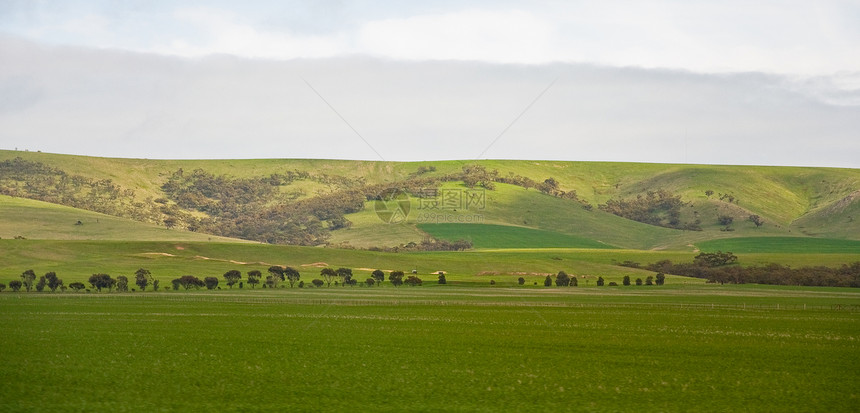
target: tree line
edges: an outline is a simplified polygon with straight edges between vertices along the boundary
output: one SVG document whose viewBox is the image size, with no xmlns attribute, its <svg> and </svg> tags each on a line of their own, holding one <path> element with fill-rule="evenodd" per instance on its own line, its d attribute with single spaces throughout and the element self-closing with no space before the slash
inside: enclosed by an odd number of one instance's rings
<svg viewBox="0 0 860 413">
<path fill-rule="evenodd" d="M 762 265 L 746 266 L 738 265 L 738 258 L 733 253 L 718 251 L 709 253 L 704 252 L 695 256 L 692 263 L 674 263 L 670 260 L 663 260 L 643 266 L 632 262 L 627 262 L 620 264 L 628 267 L 641 268 L 660 273 L 679 275 L 704 279 L 711 283 L 720 283 L 743 284 L 747 283 L 775 285 L 849 287 L 860 288 L 860 261 L 842 265 L 838 267 L 812 266 L 806 266 L 794 268 L 776 263 Z"/>
</svg>

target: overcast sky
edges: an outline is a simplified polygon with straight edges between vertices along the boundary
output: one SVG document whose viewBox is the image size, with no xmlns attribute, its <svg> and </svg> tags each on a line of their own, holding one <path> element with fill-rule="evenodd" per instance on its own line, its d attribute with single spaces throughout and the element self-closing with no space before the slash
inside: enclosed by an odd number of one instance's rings
<svg viewBox="0 0 860 413">
<path fill-rule="evenodd" d="M 378 1 L 76 1 L 0 0 L 0 148 L 105 156 L 160 158 L 318 158 L 406 160 L 498 158 L 860 167 L 860 1 L 446 1 L 424 2 Z"/>
</svg>

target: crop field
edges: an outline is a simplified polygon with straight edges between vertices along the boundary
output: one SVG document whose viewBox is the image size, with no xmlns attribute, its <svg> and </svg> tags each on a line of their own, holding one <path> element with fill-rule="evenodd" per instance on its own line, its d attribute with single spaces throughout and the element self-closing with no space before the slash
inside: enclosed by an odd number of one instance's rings
<svg viewBox="0 0 860 413">
<path fill-rule="evenodd" d="M 823 253 L 851 253 L 860 254 L 860 241 L 853 240 L 799 237 L 748 237 L 744 238 L 732 238 L 706 241 L 698 243 L 697 246 L 704 251 L 732 251 L 736 253 L 806 253 L 812 251 Z"/>
<path fill-rule="evenodd" d="M 85 294 L 0 294 L 2 411 L 318 411 L 322 410 L 525 411 L 577 410 L 594 411 L 857 411 L 860 407 L 860 293 L 847 289 L 744 286 L 720 287 L 675 286 L 648 290 L 623 288 L 534 289 L 440 287 L 326 288 L 295 290 Z"/>
</svg>

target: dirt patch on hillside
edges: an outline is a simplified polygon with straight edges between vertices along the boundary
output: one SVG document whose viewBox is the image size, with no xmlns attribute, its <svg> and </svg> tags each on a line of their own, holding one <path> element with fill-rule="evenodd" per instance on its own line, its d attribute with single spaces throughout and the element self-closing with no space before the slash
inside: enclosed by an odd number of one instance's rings
<svg viewBox="0 0 860 413">
<path fill-rule="evenodd" d="M 171 257 L 175 257 L 175 255 L 174 254 L 159 252 L 146 252 L 141 254 L 142 255 L 153 255 Z"/>
<path fill-rule="evenodd" d="M 307 267 L 313 267 L 322 268 L 327 267 L 330 265 L 324 262 L 314 262 L 316 263 L 303 264 L 300 266 Z"/>
</svg>

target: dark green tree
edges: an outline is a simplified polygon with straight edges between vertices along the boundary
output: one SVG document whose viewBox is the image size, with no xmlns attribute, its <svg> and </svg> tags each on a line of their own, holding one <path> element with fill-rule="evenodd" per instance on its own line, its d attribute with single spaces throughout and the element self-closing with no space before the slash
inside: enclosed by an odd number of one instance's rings
<svg viewBox="0 0 860 413">
<path fill-rule="evenodd" d="M 20 290 L 22 286 L 22 282 L 18 280 L 11 280 L 9 284 L 9 288 L 14 292 L 16 292 Z"/>
<path fill-rule="evenodd" d="M 649 286 L 653 285 L 653 276 L 649 276 L 651 275 L 647 276 L 645 281 L 645 285 Z"/>
<path fill-rule="evenodd" d="M 125 276 L 118 276 L 116 279 L 116 287 L 118 292 L 128 292 L 128 285 L 129 281 L 127 277 Z"/>
<path fill-rule="evenodd" d="M 197 277 L 192 275 L 184 275 L 179 278 L 179 283 L 186 291 L 192 288 L 198 289 L 204 286 L 204 282 Z"/>
<path fill-rule="evenodd" d="M 41 276 L 36 283 L 35 286 L 37 292 L 42 292 L 45 288 L 47 284 L 46 278 L 43 276 Z"/>
<path fill-rule="evenodd" d="M 524 277 L 519 277 L 518 280 L 518 285 L 522 286 L 523 285 L 524 285 L 526 280 L 525 279 Z"/>
<path fill-rule="evenodd" d="M 332 283 L 338 276 L 337 272 L 333 269 L 329 267 L 328 267 L 321 269 L 320 274 L 320 275 L 326 283 L 328 287 L 330 287 Z"/>
<path fill-rule="evenodd" d="M 292 267 L 285 267 L 283 273 L 283 274 L 289 283 L 291 288 L 293 288 L 294 284 L 300 280 L 300 275 L 299 271 Z"/>
<path fill-rule="evenodd" d="M 145 291 L 146 287 L 152 283 L 152 277 L 151 273 L 148 269 L 140 268 L 135 272 L 135 283 L 140 289 L 140 291 Z"/>
<path fill-rule="evenodd" d="M 656 285 L 660 286 L 664 285 L 665 280 L 665 276 L 662 272 L 656 274 L 655 279 Z"/>
<path fill-rule="evenodd" d="M 53 292 L 55 292 L 57 288 L 61 287 L 63 284 L 63 280 L 59 279 L 55 272 L 52 271 L 45 274 L 45 277 L 47 281 L 47 287 Z"/>
<path fill-rule="evenodd" d="M 598 277 L 597 284 L 597 286 L 604 286 L 605 281 L 604 280 L 602 276 L 600 277 Z"/>
<path fill-rule="evenodd" d="M 88 280 L 91 286 L 99 292 L 105 287 L 109 293 L 115 285 L 117 281 L 107 274 L 100 273 L 98 274 L 93 274 Z"/>
<path fill-rule="evenodd" d="M 69 284 L 69 288 L 70 288 L 76 292 L 80 292 L 79 291 L 84 289 L 85 287 L 85 285 L 83 283 L 79 282 L 74 282 Z"/>
<path fill-rule="evenodd" d="M 549 275 L 547 275 L 544 281 L 544 285 L 545 287 L 549 287 L 552 286 L 553 282 L 552 277 Z"/>
<path fill-rule="evenodd" d="M 388 278 L 392 285 L 396 286 L 397 287 L 403 284 L 403 279 L 404 273 L 405 272 L 397 270 L 399 271 L 393 271 L 389 274 L 389 278 Z"/>
<path fill-rule="evenodd" d="M 35 272 L 31 269 L 24 271 L 21 275 L 22 280 L 22 284 L 26 291 L 30 292 L 34 285 L 34 282 L 36 278 Z"/>
<path fill-rule="evenodd" d="M 576 287 L 577 285 L 578 287 L 578 281 L 577 277 L 574 276 L 570 278 L 570 286 Z"/>
<path fill-rule="evenodd" d="M 350 283 L 349 282 L 349 281 L 352 277 L 352 269 L 348 268 L 341 267 L 336 270 L 337 275 L 340 281 L 342 286 Z"/>
<path fill-rule="evenodd" d="M 764 224 L 764 220 L 758 215 L 753 214 L 748 217 L 748 220 L 754 223 L 757 228 L 762 226 Z"/>
<path fill-rule="evenodd" d="M 403 283 L 410 286 L 418 286 L 422 285 L 422 280 L 418 277 L 414 275 L 409 275 Z"/>
<path fill-rule="evenodd" d="M 631 280 L 629 275 L 625 275 L 623 278 L 622 284 L 625 286 L 629 286 L 631 284 Z"/>
<path fill-rule="evenodd" d="M 229 270 L 223 274 L 223 278 L 224 278 L 227 285 L 232 289 L 233 286 L 241 280 L 242 276 L 241 272 L 238 270 Z"/>
<path fill-rule="evenodd" d="M 324 281 L 319 279 L 315 279 L 310 282 L 316 287 L 321 287 L 324 285 Z"/>
<path fill-rule="evenodd" d="M 385 275 L 383 271 L 379 269 L 376 270 L 372 272 L 372 276 L 376 281 L 377 284 L 381 286 L 383 282 L 385 279 Z"/>
<path fill-rule="evenodd" d="M 219 282 L 217 277 L 205 277 L 203 281 L 204 284 L 208 290 L 212 290 L 216 288 L 217 287 Z"/>
<path fill-rule="evenodd" d="M 376 280 L 374 278 L 370 277 L 366 279 L 365 284 L 369 287 L 371 287 L 375 284 Z"/>
<path fill-rule="evenodd" d="M 569 275 L 565 272 L 564 271 L 560 271 L 556 276 L 555 282 L 556 286 L 569 286 L 570 284 L 570 279 Z"/>
<path fill-rule="evenodd" d="M 284 270 L 284 268 L 280 266 L 272 266 L 267 269 L 272 278 L 273 282 L 271 287 L 277 287 L 278 282 L 284 281 L 286 280 Z"/>
<path fill-rule="evenodd" d="M 639 286 L 643 285 L 643 282 L 641 278 L 637 278 L 635 281 L 636 285 Z"/>
<path fill-rule="evenodd" d="M 247 283 L 251 285 L 253 290 L 256 286 L 256 285 L 260 283 L 260 280 L 262 276 L 262 273 L 258 270 L 252 270 L 247 273 L 248 279 Z"/>
<path fill-rule="evenodd" d="M 447 280 L 444 273 L 440 271 L 438 277 L 438 284 L 447 284 Z"/>
</svg>

